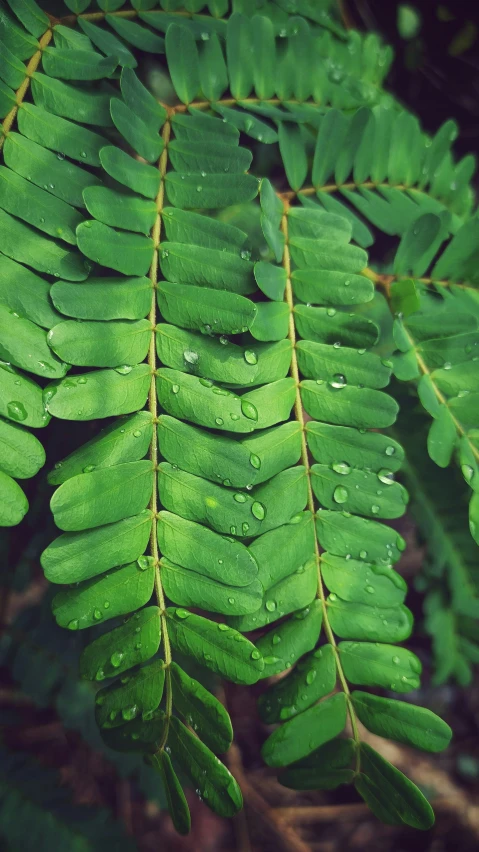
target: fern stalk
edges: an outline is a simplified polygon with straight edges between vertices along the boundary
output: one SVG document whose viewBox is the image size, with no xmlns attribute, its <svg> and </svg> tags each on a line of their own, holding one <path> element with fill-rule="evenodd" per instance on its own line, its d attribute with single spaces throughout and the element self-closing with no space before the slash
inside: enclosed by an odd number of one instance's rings
<svg viewBox="0 0 479 852">
<path fill-rule="evenodd" d="M 296 342 L 297 338 L 294 317 L 294 303 L 291 279 L 291 262 L 289 246 L 287 212 L 289 208 L 289 202 L 283 196 L 277 195 L 283 198 L 284 208 L 284 214 L 281 221 L 281 230 L 284 236 L 285 244 L 282 264 L 286 274 L 286 281 L 285 298 L 290 311 L 288 337 L 292 346 L 292 355 L 290 372 L 296 384 L 296 395 L 294 407 L 295 416 L 301 428 L 301 459 L 307 474 L 308 500 L 307 505 L 314 519 L 316 515 L 315 501 L 311 481 L 309 454 L 306 438 L 304 412 L 300 390 L 300 376 L 296 353 Z M 356 753 L 356 772 L 359 772 L 360 762 L 360 755 L 359 751 L 360 739 L 356 715 L 351 700 L 349 686 L 346 679 L 339 655 L 335 636 L 330 625 L 325 591 L 322 578 L 320 549 L 317 534 L 315 529 L 314 534 L 314 545 L 318 584 L 317 596 L 321 603 L 323 618 L 323 624 L 327 640 L 332 647 L 336 668 L 342 689 L 346 696 L 349 716 L 354 740 L 358 749 Z"/>
</svg>

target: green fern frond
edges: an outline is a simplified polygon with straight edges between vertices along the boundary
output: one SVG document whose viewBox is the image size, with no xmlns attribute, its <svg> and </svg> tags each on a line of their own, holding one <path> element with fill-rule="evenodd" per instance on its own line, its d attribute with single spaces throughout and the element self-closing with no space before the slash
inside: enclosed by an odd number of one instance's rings
<svg viewBox="0 0 479 852">
<path fill-rule="evenodd" d="M 259 17 L 253 3 L 236 4 L 232 16 L 215 2 L 213 16 L 201 15 L 204 3 L 188 2 L 185 16 L 141 2 L 126 11 L 121 3 L 99 3 L 102 12 L 86 12 L 87 2 L 68 3 L 74 14 L 48 26 L 38 51 L 38 6 L 27 0 L 15 11 L 29 34 L 2 17 L 10 52 L 30 59 L 32 105 L 18 95 L 6 118 L 4 213 L 12 262 L 52 277 L 50 295 L 56 314 L 46 340 L 59 371 L 42 395 L 47 415 L 71 422 L 114 418 L 101 433 L 56 466 L 49 479 L 57 487 L 50 504 L 61 534 L 41 555 L 46 577 L 62 587 L 52 603 L 57 623 L 74 631 L 118 619 L 82 651 L 81 676 L 95 683 L 121 676 L 96 694 L 96 716 L 106 744 L 121 751 L 142 753 L 162 777 L 175 826 L 183 834 L 189 829 L 189 813 L 174 767 L 179 764 L 206 802 L 218 814 L 231 817 L 241 806 L 240 787 L 217 757 L 232 741 L 231 723 L 221 703 L 176 664 L 177 653 L 236 683 L 250 684 L 298 666 L 260 699 L 265 721 L 281 723 L 264 744 L 263 755 L 287 786 L 322 788 L 352 782 L 377 816 L 389 823 L 429 828 L 433 821 L 432 807 L 412 783 L 360 740 L 358 719 L 373 732 L 433 751 L 447 745 L 450 728 L 425 708 L 352 690 L 350 684 L 407 693 L 419 686 L 420 660 L 400 644 L 411 634 L 412 615 L 404 604 L 406 585 L 394 568 L 405 544 L 384 521 L 404 513 L 408 494 L 393 478 L 404 458 L 400 444 L 378 432 L 394 424 L 399 406 L 386 391 L 394 364 L 374 352 L 380 326 L 356 309 L 373 301 L 375 275 L 367 267 L 372 234 L 350 206 L 387 234 L 403 234 L 423 212 L 440 213 L 443 232 L 458 233 L 471 208 L 469 161 L 456 167 L 449 150 L 454 128 L 448 123 L 429 144 L 416 120 L 398 109 L 380 85 L 391 54 L 373 37 L 346 36 L 325 9 L 304 1 L 289 18 L 290 3 L 269 4 Z M 163 51 L 178 103 L 159 104 L 134 73 L 135 49 Z M 280 164 L 293 191 L 250 173 L 252 152 L 238 143 L 248 136 L 263 143 L 279 142 Z M 216 217 L 232 206 L 254 203 L 259 195 L 261 225 L 270 254 L 254 252 L 245 231 Z M 36 150 L 45 168 L 53 169 L 52 150 L 65 155 L 47 188 L 29 184 L 23 163 Z M 243 633 L 268 628 L 252 641 Z M 313 187 L 302 189 L 310 171 Z"/>
</svg>

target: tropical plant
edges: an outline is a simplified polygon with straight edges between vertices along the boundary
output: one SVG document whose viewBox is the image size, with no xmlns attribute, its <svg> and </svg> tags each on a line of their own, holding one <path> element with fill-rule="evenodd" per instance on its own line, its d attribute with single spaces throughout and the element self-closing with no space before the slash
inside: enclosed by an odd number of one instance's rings
<svg viewBox="0 0 479 852">
<path fill-rule="evenodd" d="M 349 782 L 384 822 L 426 829 L 434 822 L 431 806 L 418 788 L 361 738 L 361 728 L 434 752 L 447 746 L 451 729 L 428 709 L 355 687 L 407 694 L 419 687 L 421 660 L 401 645 L 413 628 L 403 577 L 393 568 L 406 543 L 388 522 L 404 514 L 409 495 L 395 477 L 405 459 L 402 445 L 387 431 L 395 422 L 399 403 L 384 390 L 393 375 L 410 383 L 433 420 L 428 439 L 429 456 L 443 468 L 457 454 L 470 499 L 470 540 L 461 515 L 455 549 L 469 583 L 469 554 L 479 538 L 477 395 L 477 222 L 470 185 L 474 158 L 455 163 L 451 150 L 457 127 L 449 121 L 431 139 L 382 86 L 392 54 L 375 36 L 344 31 L 329 3 L 298 2 L 204 1 L 100 0 L 92 12 L 88 0 L 67 0 L 68 11 L 40 8 L 33 0 L 11 0 L 0 12 L 3 165 L 0 170 L 1 465 L 2 524 L 16 525 L 28 508 L 17 479 L 31 476 L 45 463 L 41 443 L 28 429 L 46 427 L 51 417 L 66 421 L 108 420 L 105 428 L 53 468 L 51 510 L 61 533 L 43 552 L 41 563 L 50 582 L 63 586 L 52 601 L 56 622 L 72 631 L 99 626 L 101 633 L 82 651 L 81 676 L 100 686 L 95 698 L 97 722 L 108 747 L 140 753 L 161 774 L 174 824 L 181 833 L 189 831 L 189 810 L 174 767 L 179 765 L 209 807 L 227 817 L 242 807 L 239 785 L 218 757 L 232 742 L 232 728 L 226 708 L 185 669 L 186 658 L 237 684 L 275 678 L 258 702 L 262 720 L 276 727 L 262 747 L 263 757 L 293 789 L 331 789 Z M 384 250 L 369 267 L 367 251 L 382 231 L 394 262 L 383 264 Z M 419 435 L 406 470 L 416 503 L 423 499 L 413 477 L 414 455 L 424 454 Z M 474 616 L 478 607 L 458 580 L 456 602 Z M 473 661 L 478 647 L 465 638 L 460 649 Z M 418 519 L 428 537 L 432 517 L 423 511 Z M 162 62 L 149 76 L 145 53 Z M 433 521 L 449 536 L 440 514 Z M 453 558 L 442 566 L 458 571 Z"/>
</svg>

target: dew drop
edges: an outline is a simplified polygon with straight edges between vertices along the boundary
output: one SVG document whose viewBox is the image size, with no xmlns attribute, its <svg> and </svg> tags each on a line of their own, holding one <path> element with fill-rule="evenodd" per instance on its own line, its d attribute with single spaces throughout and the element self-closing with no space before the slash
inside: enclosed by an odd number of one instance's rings
<svg viewBox="0 0 479 852">
<path fill-rule="evenodd" d="M 183 354 L 184 359 L 187 364 L 194 365 L 198 363 L 199 357 L 198 353 L 194 351 L 190 350 L 185 350 Z"/>
<path fill-rule="evenodd" d="M 385 450 L 385 453 L 387 456 L 391 456 L 395 454 L 395 447 L 393 446 L 387 446 Z"/>
<path fill-rule="evenodd" d="M 101 620 L 103 618 L 103 614 L 100 609 L 95 608 L 93 612 L 93 618 L 97 621 Z"/>
<path fill-rule="evenodd" d="M 245 399 L 241 399 L 241 410 L 243 415 L 247 418 L 254 421 L 258 421 L 258 413 L 256 407 L 252 403 Z"/>
<path fill-rule="evenodd" d="M 392 660 L 393 664 L 398 665 L 400 662 L 400 658 L 396 655 L 392 657 Z"/>
<path fill-rule="evenodd" d="M 378 514 L 380 510 L 380 508 L 377 504 L 373 504 L 371 507 L 371 512 L 374 514 Z"/>
<path fill-rule="evenodd" d="M 141 437 L 141 430 L 136 430 L 133 432 L 133 436 L 137 438 L 140 437 Z"/>
<path fill-rule="evenodd" d="M 276 611 L 277 605 L 276 601 L 272 600 L 267 600 L 265 604 L 266 609 L 270 612 Z"/>
<path fill-rule="evenodd" d="M 122 716 L 125 721 L 131 721 L 137 716 L 138 712 L 138 708 L 136 705 L 132 705 L 132 706 L 122 709 Z"/>
<path fill-rule="evenodd" d="M 237 530 L 236 526 L 232 525 L 230 528 L 230 531 L 231 535 L 235 535 L 237 534 Z"/>
<path fill-rule="evenodd" d="M 331 466 L 334 471 L 339 474 L 346 475 L 351 472 L 351 468 L 349 464 L 345 462 L 334 462 Z"/>
<path fill-rule="evenodd" d="M 199 194 L 200 191 L 201 193 L 203 188 L 201 185 L 197 185 L 196 190 Z"/>
<path fill-rule="evenodd" d="M 121 664 L 124 655 L 121 652 L 117 651 L 111 655 L 110 660 L 111 665 L 115 668 L 118 668 Z"/>
<path fill-rule="evenodd" d="M 315 669 L 311 669 L 307 674 L 306 679 L 306 684 L 311 685 L 314 681 L 317 675 L 317 673 Z"/>
<path fill-rule="evenodd" d="M 349 495 L 347 489 L 343 486 L 337 486 L 334 490 L 333 494 L 333 498 L 336 503 L 342 504 L 347 500 Z"/>
<path fill-rule="evenodd" d="M 216 417 L 215 419 L 215 423 L 219 426 L 223 425 L 224 421 L 223 418 L 219 417 Z"/>
<path fill-rule="evenodd" d="M 95 465 L 91 464 L 87 464 L 83 469 L 83 473 L 89 473 L 95 470 Z"/>
<path fill-rule="evenodd" d="M 190 613 L 186 610 L 181 608 L 177 608 L 176 611 L 176 616 L 181 619 L 185 619 L 189 617 Z"/>
<path fill-rule="evenodd" d="M 258 660 L 261 658 L 261 654 L 259 650 L 256 649 L 251 652 L 251 658 L 254 660 Z"/>
<path fill-rule="evenodd" d="M 272 644 L 275 645 L 279 644 L 281 641 L 281 636 L 278 634 L 274 634 L 272 638 Z"/>
<path fill-rule="evenodd" d="M 178 384 L 173 384 L 171 389 L 173 394 L 177 394 L 179 392 L 180 388 Z"/>
<path fill-rule="evenodd" d="M 327 314 L 327 316 L 332 317 L 336 315 L 336 309 L 332 308 L 328 308 L 326 312 Z"/>
<path fill-rule="evenodd" d="M 336 373 L 329 382 L 329 385 L 334 388 L 339 389 L 346 387 L 347 382 L 346 378 L 344 374 Z"/>
<path fill-rule="evenodd" d="M 258 361 L 257 355 L 256 355 L 254 351 L 250 350 L 245 350 L 244 353 L 244 358 L 247 363 L 251 365 L 256 365 Z"/>
<path fill-rule="evenodd" d="M 79 627 L 79 620 L 77 619 L 73 619 L 68 623 L 67 628 L 70 630 L 77 630 Z"/>
<path fill-rule="evenodd" d="M 253 453 L 251 453 L 249 459 L 250 464 L 256 469 L 259 470 L 261 467 L 261 460 L 259 456 Z"/>
<path fill-rule="evenodd" d="M 359 557 L 362 559 L 366 559 L 367 557 L 367 551 L 365 550 L 361 550 L 359 553 Z"/>
<path fill-rule="evenodd" d="M 383 483 L 387 485 L 393 484 L 394 480 L 394 475 L 392 471 L 386 469 L 382 469 L 377 473 L 377 478 Z"/>
<path fill-rule="evenodd" d="M 248 533 L 249 529 L 249 524 L 246 522 L 245 521 L 242 525 L 242 531 L 243 535 L 246 535 Z"/>
<path fill-rule="evenodd" d="M 233 495 L 234 500 L 238 503 L 245 503 L 247 499 L 247 497 L 244 493 L 240 492 L 238 492 Z"/>
<path fill-rule="evenodd" d="M 263 504 L 257 501 L 254 501 L 251 507 L 251 511 L 253 515 L 256 519 L 261 521 L 265 518 L 266 514 L 266 510 Z"/>
<path fill-rule="evenodd" d="M 27 412 L 24 405 L 18 401 L 12 401 L 7 404 L 7 412 L 9 417 L 13 420 L 20 422 L 24 421 L 27 417 Z"/>
</svg>

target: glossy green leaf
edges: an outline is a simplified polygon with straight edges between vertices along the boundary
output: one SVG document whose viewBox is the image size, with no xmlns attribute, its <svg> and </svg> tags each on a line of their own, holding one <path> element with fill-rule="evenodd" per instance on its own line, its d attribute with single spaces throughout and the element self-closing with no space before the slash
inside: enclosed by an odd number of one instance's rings
<svg viewBox="0 0 479 852">
<path fill-rule="evenodd" d="M 386 394 L 373 389 L 353 387 L 343 383 L 345 376 L 341 373 L 337 373 L 330 383 L 317 384 L 316 382 L 306 380 L 301 383 L 301 394 L 304 406 L 309 415 L 320 420 L 324 420 L 334 424 L 353 426 L 359 428 L 383 428 L 390 425 L 395 421 L 398 409 L 396 401 Z"/>
<path fill-rule="evenodd" d="M 52 485 L 59 485 L 74 476 L 101 468 L 109 467 L 127 462 L 137 461 L 147 454 L 151 440 L 153 427 L 151 416 L 148 411 L 143 411 L 126 418 L 118 419 L 104 429 L 96 436 L 76 450 L 62 461 L 56 463 L 54 469 L 49 473 L 48 480 Z"/>
<path fill-rule="evenodd" d="M 325 270 L 301 269 L 292 271 L 292 282 L 295 294 L 303 301 L 311 304 L 330 305 L 354 305 L 371 301 L 374 294 L 373 282 L 366 277 L 345 272 Z M 333 317 L 336 315 L 331 313 L 327 316 Z"/>
<path fill-rule="evenodd" d="M 83 530 L 101 526 L 137 514 L 147 506 L 151 496 L 153 485 L 153 472 L 150 460 L 145 460 L 126 463 L 77 475 L 68 479 L 54 494 L 50 503 L 56 525 L 63 530 Z"/>
<path fill-rule="evenodd" d="M 50 25 L 49 18 L 34 0 L 9 0 L 9 5 L 22 24 L 33 36 L 38 37 L 45 33 Z"/>
<path fill-rule="evenodd" d="M 152 663 L 143 667 L 133 674 L 118 680 L 97 692 L 95 698 L 95 714 L 98 725 L 102 728 L 112 728 L 124 724 L 140 715 L 148 720 L 148 714 L 152 714 L 158 707 L 162 697 L 165 678 L 164 664 L 162 660 L 157 660 Z"/>
<path fill-rule="evenodd" d="M 83 164 L 100 166 L 99 153 L 101 148 L 107 144 L 107 140 L 97 133 L 53 114 L 42 107 L 23 101 L 18 113 L 18 126 L 21 134 L 34 142 L 59 154 L 60 158 L 65 155 Z"/>
<path fill-rule="evenodd" d="M 393 518 L 399 517 L 404 513 L 409 496 L 403 486 L 392 480 L 390 476 L 371 472 L 365 472 L 359 469 L 349 469 L 348 463 L 340 463 L 331 468 L 325 465 L 312 465 L 312 487 L 322 506 L 328 509 L 339 509 L 371 517 Z"/>
<path fill-rule="evenodd" d="M 188 104 L 193 101 L 200 88 L 200 76 L 198 51 L 193 34 L 184 26 L 173 24 L 168 29 L 166 33 L 165 44 L 167 61 L 176 94 L 183 103 Z"/>
<path fill-rule="evenodd" d="M 352 515 L 345 511 L 330 511 L 322 510 L 317 513 L 316 524 L 319 540 L 323 547 L 331 553 L 340 556 L 366 560 L 371 563 L 389 564 L 397 562 L 406 546 L 404 539 L 391 528 L 378 522 Z"/>
<path fill-rule="evenodd" d="M 325 465 L 347 465 L 373 471 L 378 474 L 379 481 L 388 484 L 393 478 L 392 474 L 399 469 L 404 458 L 404 451 L 398 442 L 377 432 L 360 431 L 351 427 L 335 426 L 325 423 L 310 421 L 307 425 L 307 436 L 308 446 L 315 460 Z M 340 468 L 347 471 L 347 467 Z"/>
<path fill-rule="evenodd" d="M 2 236 L 1 252 L 5 255 L 14 260 L 32 267 L 38 272 L 56 276 L 71 281 L 83 281 L 87 276 L 88 270 L 85 261 L 78 252 L 43 236 L 32 229 L 22 222 L 0 209 L 0 225 Z"/>
<path fill-rule="evenodd" d="M 134 412 L 144 407 L 150 384 L 150 370 L 147 364 L 142 364 L 126 371 L 100 370 L 73 377 L 48 386 L 43 394 L 47 411 L 56 417 L 69 420 L 90 420 Z"/>
<path fill-rule="evenodd" d="M 138 320 L 146 317 L 151 307 L 151 298 L 152 290 L 151 281 L 147 278 L 89 278 L 87 290 L 78 285 L 65 282 L 54 282 L 49 293 L 54 304 L 62 314 L 84 320 Z M 58 314 L 50 325 L 57 326 Z"/>
<path fill-rule="evenodd" d="M 168 172 L 165 181 L 168 199 L 175 207 L 184 208 L 220 208 L 249 201 L 256 197 L 258 190 L 258 179 L 252 175 L 246 174 L 222 174 L 218 176 L 210 173 L 205 176 L 193 174 L 179 174 L 175 172 Z"/>
<path fill-rule="evenodd" d="M 40 428 L 46 426 L 50 418 L 43 404 L 42 390 L 37 383 L 7 364 L 0 364 L 0 416 L 29 427 Z"/>
<path fill-rule="evenodd" d="M 234 13 L 228 20 L 226 46 L 227 60 L 231 91 L 234 98 L 239 100 L 249 96 L 253 83 L 252 26 L 250 20 L 244 15 Z"/>
<path fill-rule="evenodd" d="M 35 71 L 32 77 L 32 92 L 36 104 L 58 116 L 92 125 L 108 127 L 112 124 L 109 107 L 109 96 L 101 92 L 84 91 L 69 84 Z"/>
<path fill-rule="evenodd" d="M 47 578 L 54 583 L 76 583 L 94 577 L 119 565 L 125 564 L 137 559 L 144 553 L 149 537 L 151 526 L 151 515 L 147 510 L 138 515 L 115 523 L 84 532 L 65 533 L 53 541 L 42 554 L 41 563 Z"/>
<path fill-rule="evenodd" d="M 52 602 L 52 611 L 58 625 L 73 630 L 88 628 L 112 618 L 130 613 L 148 603 L 152 595 L 154 580 L 154 568 L 150 564 L 146 569 L 142 567 L 143 563 L 133 562 L 61 591 L 56 594 Z"/>
<path fill-rule="evenodd" d="M 305 656 L 297 665 L 293 672 L 285 678 L 274 684 L 260 697 L 258 707 L 261 718 L 267 724 L 285 721 L 301 713 L 315 703 L 333 691 L 336 683 L 336 664 L 332 646 L 327 644 Z"/>
<path fill-rule="evenodd" d="M 102 635 L 85 648 L 80 658 L 80 676 L 85 679 L 98 681 L 121 674 L 134 666 L 151 658 L 158 650 L 161 634 L 159 610 L 155 605 L 143 609 L 133 615 L 127 622 L 111 631 Z"/>
<path fill-rule="evenodd" d="M 99 153 L 102 166 L 108 174 L 120 183 L 137 193 L 149 199 L 155 199 L 159 191 L 160 177 L 158 169 L 145 163 L 139 161 L 130 156 L 125 152 L 112 146 L 104 146 Z"/>
<path fill-rule="evenodd" d="M 318 640 L 322 622 L 322 609 L 320 600 L 315 600 L 310 606 L 298 611 L 289 619 L 260 638 L 256 644 L 264 659 L 265 665 L 261 677 L 266 677 L 278 674 L 291 667 L 292 664 L 304 654 L 313 649 Z"/>
<path fill-rule="evenodd" d="M 344 641 L 339 643 L 339 649 L 342 665 L 347 679 L 353 683 L 367 686 L 380 687 L 398 692 L 408 692 L 419 687 L 422 665 L 416 655 L 406 649 L 392 645 L 363 642 L 350 642 Z"/>
<path fill-rule="evenodd" d="M 42 57 L 42 67 L 46 74 L 52 77 L 68 80 L 96 80 L 111 76 L 117 65 L 117 61 L 114 56 L 106 57 L 93 53 L 89 50 L 64 49 L 48 47 L 44 51 Z"/>
<path fill-rule="evenodd" d="M 148 237 L 137 234 L 116 231 L 103 223 L 89 220 L 79 226 L 77 232 L 78 245 L 81 251 L 92 260 L 100 264 L 128 275 L 146 275 L 151 265 L 153 252 L 153 241 Z"/>
<path fill-rule="evenodd" d="M 6 165 L 15 172 L 53 195 L 62 201 L 77 207 L 83 207 L 83 191 L 85 187 L 100 183 L 99 179 L 87 171 L 80 168 L 64 158 L 50 151 L 24 136 L 14 132 L 10 132 L 4 143 L 4 158 Z M 37 219 L 32 223 L 37 225 Z M 67 216 L 72 216 L 70 211 Z M 59 235 L 55 232 L 53 236 Z"/>
<path fill-rule="evenodd" d="M 120 37 L 138 49 L 156 54 L 160 54 L 164 52 L 164 40 L 146 28 L 129 19 L 118 16 L 110 15 L 106 15 L 105 19 Z M 133 66 L 129 65 L 127 67 L 129 69 Z"/>
<path fill-rule="evenodd" d="M 76 243 L 75 228 L 84 220 L 80 213 L 67 204 L 41 189 L 33 185 L 10 169 L 0 166 L 0 204 L 3 209 L 50 235 L 73 245 Z"/>
<path fill-rule="evenodd" d="M 330 624 L 335 634 L 344 639 L 372 640 L 380 642 L 388 641 L 392 643 L 403 641 L 411 635 L 413 616 L 409 609 L 402 605 L 387 607 L 341 600 L 336 594 L 332 593 L 327 600 Z"/>
<path fill-rule="evenodd" d="M 216 753 L 221 753 L 227 751 L 232 742 L 233 732 L 229 716 L 224 706 L 200 683 L 189 675 L 173 662 L 170 668 L 175 705 L 185 720 L 195 731 L 206 746 Z"/>
<path fill-rule="evenodd" d="M 435 752 L 444 750 L 449 744 L 452 734 L 450 727 L 441 719 L 429 709 L 411 704 L 407 702 L 384 698 L 355 690 L 352 694 L 352 701 L 357 714 L 361 722 L 371 731 L 380 736 L 407 744 L 426 751 Z"/>
<path fill-rule="evenodd" d="M 166 559 L 161 559 L 161 574 L 163 586 L 167 596 L 172 602 L 181 606 L 190 606 L 210 612 L 215 612 L 230 616 L 234 615 L 238 616 L 256 611 L 262 600 L 262 586 L 257 578 L 245 586 L 230 585 L 221 579 L 212 579 L 204 573 L 193 571 L 173 563 Z"/>
<path fill-rule="evenodd" d="M 309 708 L 276 729 L 265 742 L 262 748 L 262 755 L 266 763 L 270 766 L 286 766 L 309 755 L 310 753 L 338 735 L 345 727 L 347 715 L 346 698 L 345 694 L 340 692 Z"/>
<path fill-rule="evenodd" d="M 242 803 L 241 789 L 229 771 L 199 739 L 183 725 L 179 719 L 172 717 L 170 725 L 169 741 L 171 745 L 172 754 L 198 790 L 201 797 L 214 812 L 223 817 L 231 817 L 241 809 Z"/>
<path fill-rule="evenodd" d="M 111 98 L 111 117 L 116 128 L 136 152 L 148 162 L 152 163 L 158 160 L 164 147 L 163 139 L 150 126 L 119 98 Z"/>
<path fill-rule="evenodd" d="M 96 219 L 104 224 L 148 235 L 156 220 L 157 214 L 155 202 L 139 198 L 135 195 L 116 191 L 103 187 L 92 186 L 86 189 L 83 194 L 84 202 L 89 213 Z"/>
<path fill-rule="evenodd" d="M 347 559 L 324 552 L 321 557 L 322 575 L 328 589 L 341 599 L 340 603 L 347 601 L 363 604 L 374 607 L 388 607 L 403 603 L 407 589 L 407 585 L 401 576 L 389 566 L 372 564 L 356 559 Z"/>
<path fill-rule="evenodd" d="M 408 825 L 418 829 L 426 830 L 431 828 L 434 823 L 434 813 L 428 801 L 416 786 L 399 771 L 367 744 L 361 743 L 361 773 L 355 781 L 355 787 L 375 814 L 386 823 L 396 825 Z"/>
<path fill-rule="evenodd" d="M 203 285 L 224 290 L 230 290 L 243 295 L 247 294 L 255 290 L 253 275 L 253 265 L 249 260 L 249 253 L 243 252 L 236 254 L 230 251 L 211 249 L 198 246 L 178 243 L 164 242 L 161 247 L 160 254 L 162 272 L 167 279 L 174 282 Z"/>
<path fill-rule="evenodd" d="M 0 470 L 9 475 L 19 479 L 29 478 L 35 475 L 45 462 L 45 452 L 42 445 L 34 435 L 14 423 L 0 419 Z"/>
<path fill-rule="evenodd" d="M 308 168 L 308 164 L 301 127 L 285 122 L 279 124 L 279 143 L 280 151 L 289 184 L 293 190 L 297 190 L 301 188 L 305 180 Z"/>
<path fill-rule="evenodd" d="M 97 26 L 84 18 L 81 17 L 77 20 L 81 28 L 95 46 L 103 53 L 107 56 L 113 56 L 117 58 L 118 64 L 131 68 L 136 67 L 137 63 L 133 55 L 128 49 L 123 42 L 106 29 Z"/>
<path fill-rule="evenodd" d="M 221 582 L 236 586 L 246 586 L 256 577 L 258 570 L 255 560 L 243 544 L 234 540 L 229 540 L 222 536 L 203 526 L 168 512 L 162 511 L 158 517 L 158 536 L 161 552 L 171 561 Z"/>
<path fill-rule="evenodd" d="M 0 527 L 7 527 L 14 526 L 20 523 L 28 510 L 28 501 L 21 487 L 7 474 L 0 470 L 0 498 L 1 502 L 0 515 Z"/>
<path fill-rule="evenodd" d="M 128 365 L 134 365 L 143 361 L 147 354 L 152 333 L 150 320 L 142 319 L 137 321 L 119 320 L 107 322 L 91 322 L 68 320 L 57 325 L 49 332 L 48 343 L 55 353 L 66 362 L 81 366 L 118 367 L 120 372 L 129 374 Z"/>
<path fill-rule="evenodd" d="M 214 622 L 183 609 L 169 608 L 167 612 L 168 618 L 168 628 L 171 642 L 174 648 L 184 654 L 193 658 L 198 663 L 235 683 L 250 684 L 255 683 L 260 677 L 264 667 L 264 663 L 261 655 L 254 645 L 239 633 L 226 625 Z"/>
<path fill-rule="evenodd" d="M 164 750 L 161 754 L 152 756 L 152 760 L 158 762 L 162 776 L 169 812 L 176 830 L 181 835 L 185 835 L 189 833 L 191 826 L 191 819 L 187 801 L 185 797 L 180 783 L 173 768 L 169 755 Z"/>
<path fill-rule="evenodd" d="M 51 379 L 64 376 L 67 370 L 67 365 L 58 360 L 49 348 L 45 331 L 29 320 L 21 317 L 15 312 L 0 304 L 0 324 L 2 328 L 2 337 L 0 341 L 0 358 L 5 362 L 17 366 L 37 375 Z"/>
<path fill-rule="evenodd" d="M 206 98 L 211 101 L 217 101 L 228 87 L 229 80 L 220 40 L 215 32 L 206 41 L 203 45 L 200 55 L 200 88 Z"/>
</svg>

